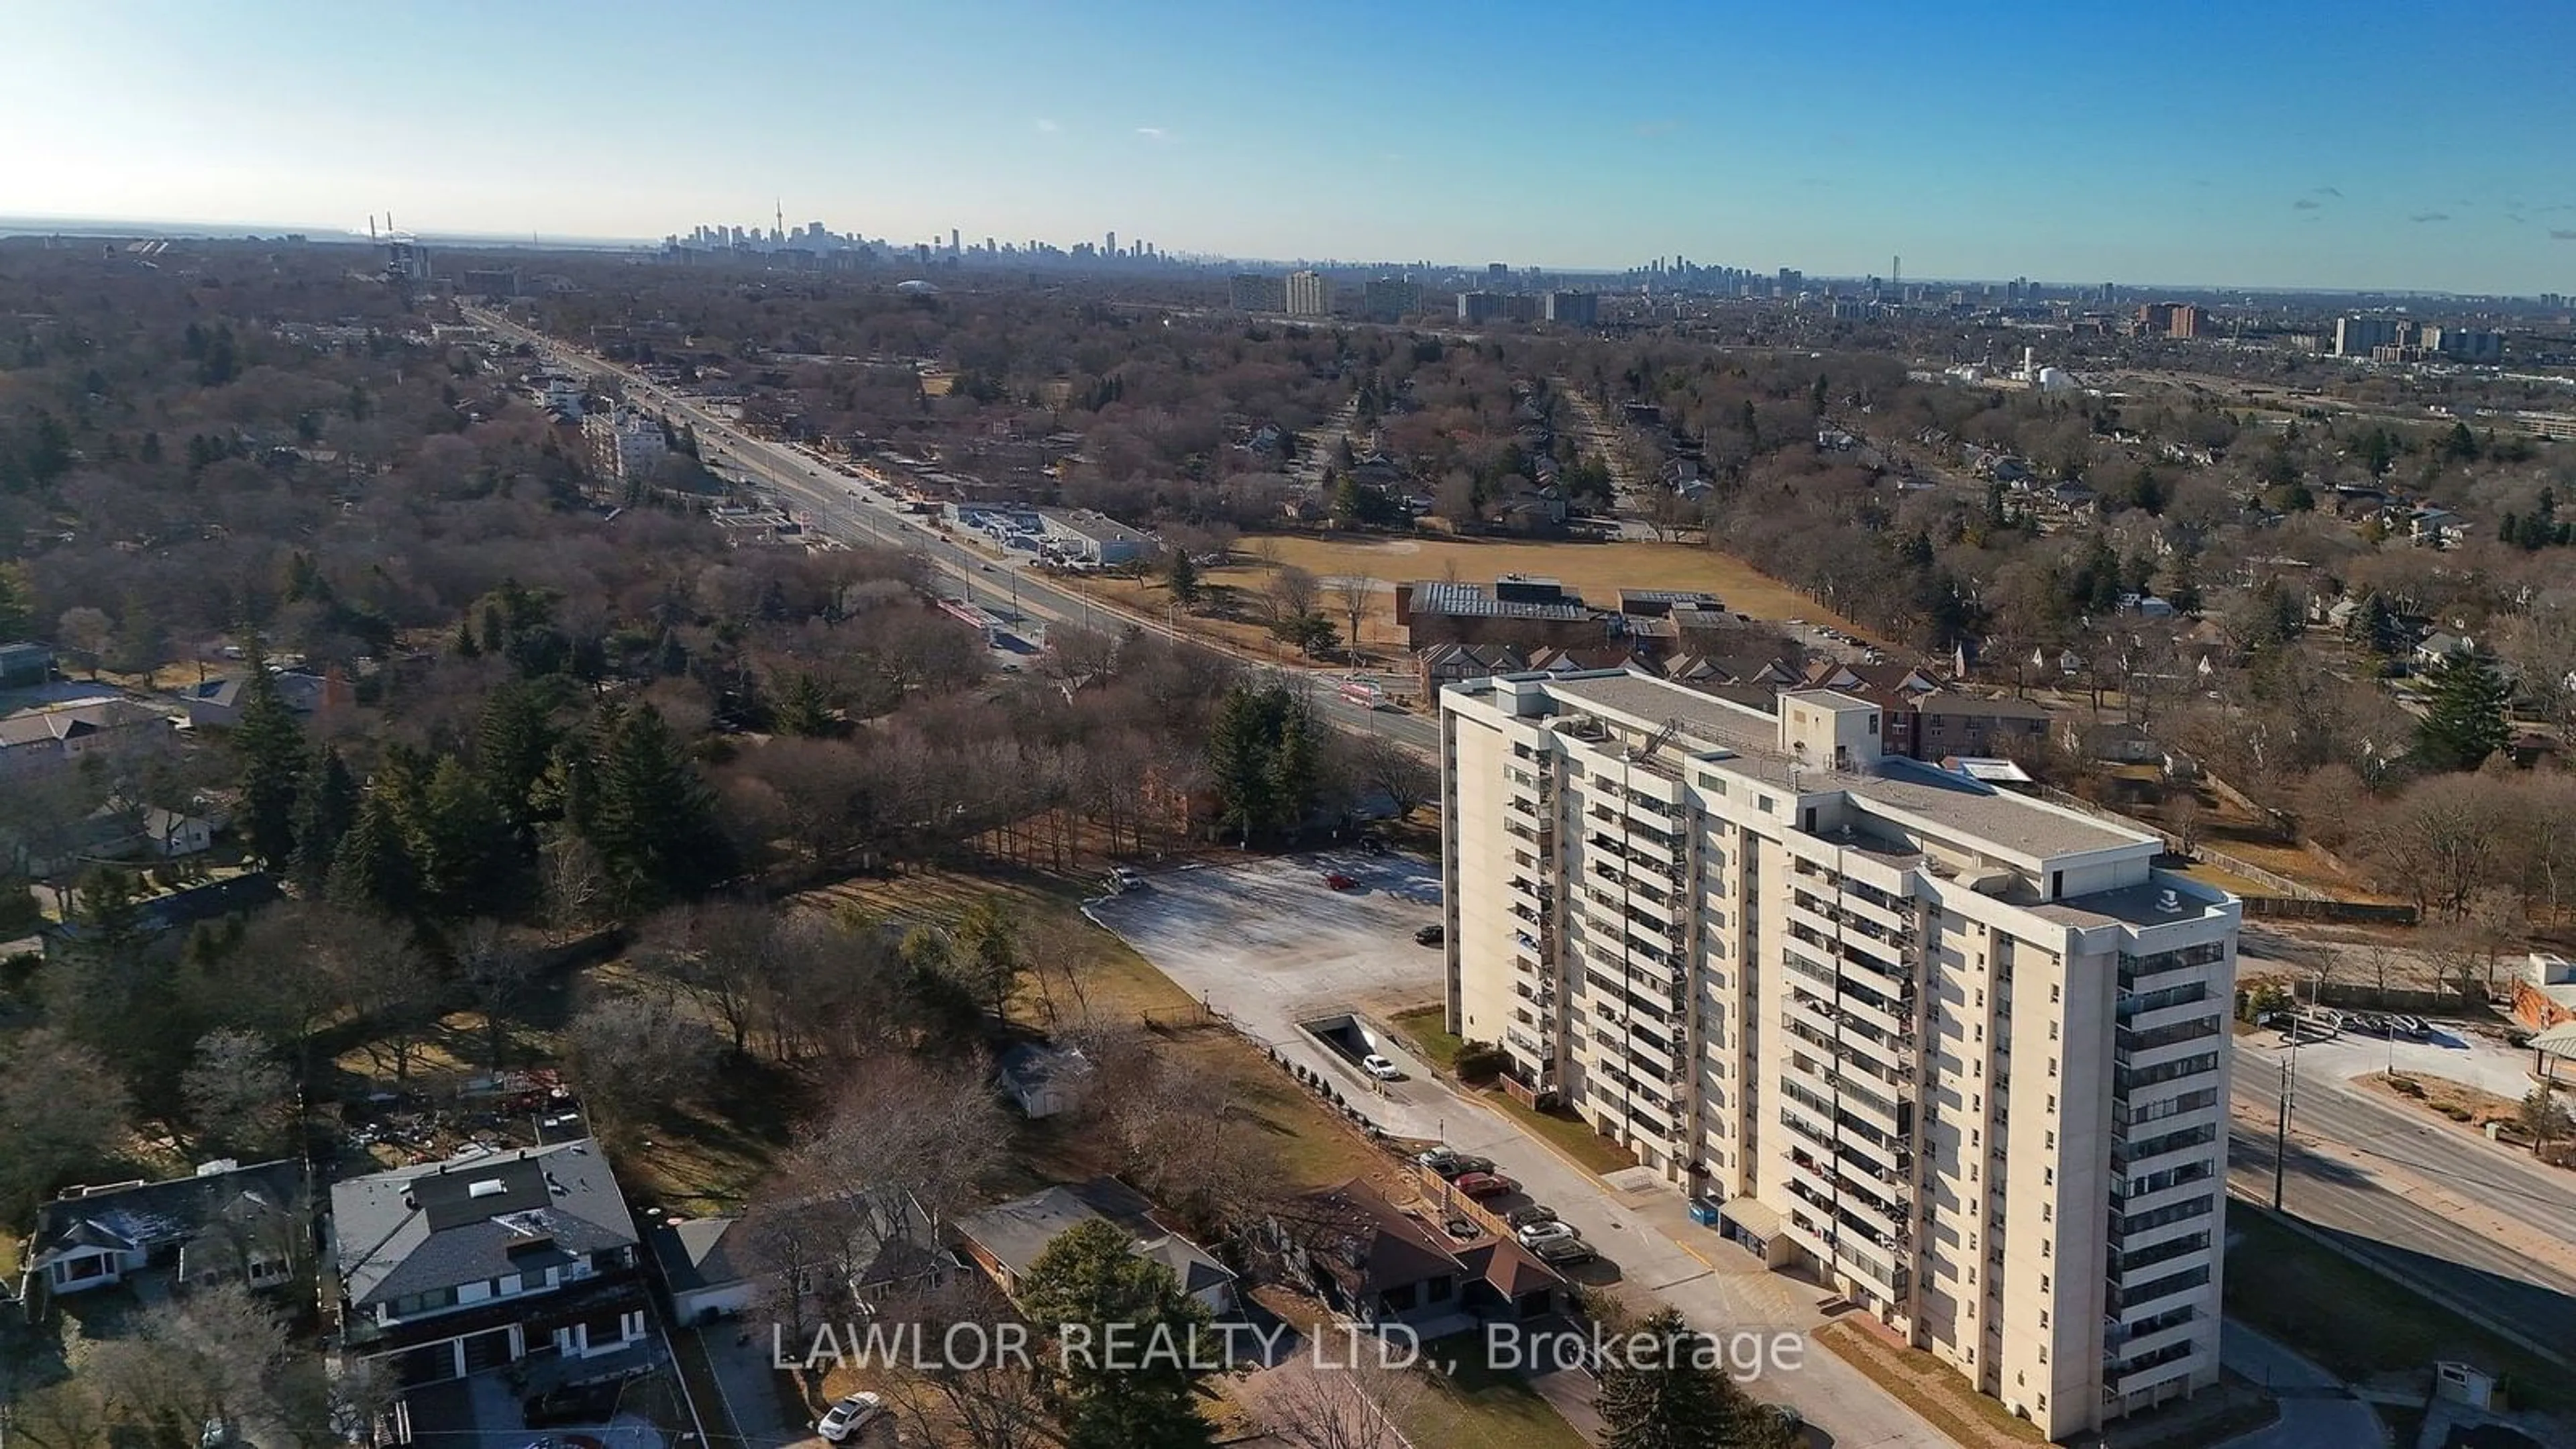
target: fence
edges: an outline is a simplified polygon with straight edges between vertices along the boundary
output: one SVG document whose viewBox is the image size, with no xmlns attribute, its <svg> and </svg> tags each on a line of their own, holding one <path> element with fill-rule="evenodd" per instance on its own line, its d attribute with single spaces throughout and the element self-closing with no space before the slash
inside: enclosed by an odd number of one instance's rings
<svg viewBox="0 0 2576 1449">
<path fill-rule="evenodd" d="M 2249 917 L 2336 922 L 2414 925 L 2420 920 L 2416 906 L 2406 904 L 2388 904 L 2325 899 L 2312 896 L 2295 898 L 2248 896 L 2242 898 L 2244 914 Z"/>
</svg>

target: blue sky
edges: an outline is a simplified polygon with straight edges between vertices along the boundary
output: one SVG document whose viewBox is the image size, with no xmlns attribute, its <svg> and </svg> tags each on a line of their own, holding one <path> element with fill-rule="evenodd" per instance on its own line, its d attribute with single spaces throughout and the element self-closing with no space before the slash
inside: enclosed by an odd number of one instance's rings
<svg viewBox="0 0 2576 1449">
<path fill-rule="evenodd" d="M 1907 276 L 2576 292 L 2576 4 L 2553 0 L 2433 6 L 2377 0 L 2058 5 L 1428 4 L 1038 3 L 1034 0 L 632 0 L 632 4 L 270 0 L 186 4 L 44 1 L 11 17 L 0 65 L 0 213 L 361 227 L 372 211 L 422 231 L 637 237 L 772 214 L 898 239 L 1142 236 L 1176 252 L 1610 267 L 1676 251 L 1705 262 L 1859 275 L 1902 253 Z"/>
</svg>

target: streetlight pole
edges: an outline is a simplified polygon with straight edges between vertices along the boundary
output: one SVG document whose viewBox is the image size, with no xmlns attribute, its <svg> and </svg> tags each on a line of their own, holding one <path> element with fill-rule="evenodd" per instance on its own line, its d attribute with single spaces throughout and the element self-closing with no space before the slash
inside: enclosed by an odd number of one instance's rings
<svg viewBox="0 0 2576 1449">
<path fill-rule="evenodd" d="M 2292 1085 L 2294 1081 L 2291 1062 L 2284 1061 L 2279 1096 L 2272 1198 L 2272 1208 L 2276 1213 L 2282 1211 L 2286 1157 L 2286 1136 L 2290 1118 Z M 2294 1023 L 2294 1052 L 2296 1027 Z"/>
</svg>

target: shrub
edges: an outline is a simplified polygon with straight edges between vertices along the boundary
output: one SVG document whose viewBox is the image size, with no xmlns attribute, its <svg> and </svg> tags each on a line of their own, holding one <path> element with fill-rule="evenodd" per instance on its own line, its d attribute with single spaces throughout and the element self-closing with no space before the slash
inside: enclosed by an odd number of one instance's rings
<svg viewBox="0 0 2576 1449">
<path fill-rule="evenodd" d="M 1473 1083 L 1487 1082 L 1499 1075 L 1507 1064 L 1507 1058 L 1498 1045 L 1470 1040 L 1462 1043 L 1454 1059 L 1454 1067 L 1461 1080 Z"/>
</svg>

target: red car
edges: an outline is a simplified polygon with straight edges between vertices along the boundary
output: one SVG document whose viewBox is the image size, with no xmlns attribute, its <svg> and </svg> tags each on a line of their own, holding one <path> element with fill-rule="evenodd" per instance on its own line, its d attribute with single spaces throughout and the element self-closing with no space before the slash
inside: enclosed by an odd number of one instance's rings
<svg viewBox="0 0 2576 1449">
<path fill-rule="evenodd" d="M 1337 891 L 1348 891 L 1356 888 L 1358 883 L 1354 877 L 1338 872 L 1327 872 L 1322 877 L 1323 883 L 1330 889 Z"/>
<path fill-rule="evenodd" d="M 1516 1190 L 1516 1186 L 1510 1179 L 1494 1173 L 1470 1172 L 1455 1178 L 1454 1185 L 1458 1191 L 1472 1198 L 1482 1199 L 1503 1196 Z"/>
</svg>

